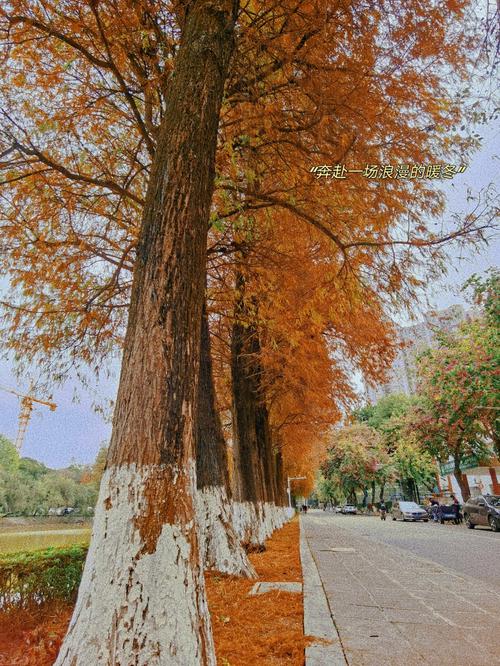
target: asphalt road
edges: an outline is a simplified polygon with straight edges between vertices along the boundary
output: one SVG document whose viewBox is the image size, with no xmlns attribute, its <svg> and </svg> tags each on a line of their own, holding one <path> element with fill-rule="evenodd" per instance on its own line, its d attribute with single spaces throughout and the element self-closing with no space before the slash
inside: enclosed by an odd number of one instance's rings
<svg viewBox="0 0 500 666">
<path fill-rule="evenodd" d="M 356 536 L 360 536 L 405 550 L 416 556 L 424 558 L 487 583 L 500 591 L 500 533 L 494 533 L 486 528 L 477 528 L 470 530 L 463 526 L 455 526 L 449 523 L 444 525 L 432 523 L 408 522 L 394 522 L 389 515 L 385 523 L 377 517 L 351 516 L 321 512 L 323 516 L 328 516 L 335 525 L 351 532 Z"/>
</svg>

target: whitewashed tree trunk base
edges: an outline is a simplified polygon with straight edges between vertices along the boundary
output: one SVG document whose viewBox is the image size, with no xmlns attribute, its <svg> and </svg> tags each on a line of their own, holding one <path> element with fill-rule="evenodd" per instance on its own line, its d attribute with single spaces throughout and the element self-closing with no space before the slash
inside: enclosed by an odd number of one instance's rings
<svg viewBox="0 0 500 666">
<path fill-rule="evenodd" d="M 206 569 L 214 569 L 220 572 L 232 575 L 250 578 L 256 577 L 256 573 L 249 559 L 233 526 L 233 510 L 225 488 L 221 486 L 211 486 L 197 491 L 196 500 L 196 512 L 199 529 L 199 538 L 202 561 Z"/>
<path fill-rule="evenodd" d="M 56 662 L 56 666 L 214 666 L 216 662 L 210 627 L 210 619 L 205 597 L 204 581 L 198 553 L 193 554 L 189 534 L 195 525 L 179 526 L 166 523 L 157 539 L 154 553 L 144 551 L 144 543 L 134 520 L 144 512 L 146 501 L 144 487 L 149 475 L 148 469 L 131 465 L 106 470 L 103 477 L 94 522 L 93 534 L 74 612 L 67 634 Z M 192 476 L 194 482 L 194 464 Z"/>
<path fill-rule="evenodd" d="M 234 528 L 242 544 L 252 547 L 263 547 L 266 538 L 262 538 L 262 533 L 257 505 L 252 502 L 233 502 L 233 522 Z"/>
<path fill-rule="evenodd" d="M 278 506 L 273 504 L 274 505 L 270 505 L 271 517 L 272 522 L 275 530 L 282 528 L 287 521 L 287 519 L 282 506 Z"/>
<path fill-rule="evenodd" d="M 274 505 L 270 503 L 266 502 L 259 505 L 260 519 L 260 528 L 263 540 L 267 540 L 273 533 L 275 528 L 274 517 Z"/>
<path fill-rule="evenodd" d="M 293 517 L 294 514 L 290 515 L 286 507 L 281 507 L 271 503 L 233 502 L 233 522 L 235 530 L 242 543 L 251 547 L 263 547 L 267 539 L 272 535 L 275 530 L 280 528 Z"/>
<path fill-rule="evenodd" d="M 285 506 L 277 506 L 276 508 L 277 512 L 281 525 L 282 526 L 283 526 L 288 522 L 292 519 L 291 518 L 296 514 L 293 510 L 290 512 L 289 508 Z"/>
</svg>

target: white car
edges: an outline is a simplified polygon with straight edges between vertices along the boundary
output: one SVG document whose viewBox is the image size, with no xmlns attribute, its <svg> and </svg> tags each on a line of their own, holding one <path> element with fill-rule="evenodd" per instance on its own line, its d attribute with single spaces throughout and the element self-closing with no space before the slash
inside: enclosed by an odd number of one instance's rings
<svg viewBox="0 0 500 666">
<path fill-rule="evenodd" d="M 355 505 L 350 504 L 347 504 L 343 505 L 340 511 L 343 514 L 357 514 L 357 509 Z"/>
<path fill-rule="evenodd" d="M 429 519 L 428 513 L 420 506 L 416 503 L 411 501 L 397 501 L 393 503 L 391 511 L 392 517 L 394 521 L 399 518 L 405 521 L 417 521 L 422 520 L 427 523 Z"/>
</svg>

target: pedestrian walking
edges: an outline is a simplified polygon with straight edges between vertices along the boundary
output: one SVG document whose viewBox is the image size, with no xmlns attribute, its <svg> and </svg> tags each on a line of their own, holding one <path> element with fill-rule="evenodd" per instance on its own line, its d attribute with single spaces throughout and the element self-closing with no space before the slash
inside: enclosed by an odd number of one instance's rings
<svg viewBox="0 0 500 666">
<path fill-rule="evenodd" d="M 453 503 L 453 507 L 455 516 L 454 520 L 454 524 L 457 525 L 460 523 L 460 509 L 461 507 L 459 502 L 457 498 L 453 493 L 451 497 Z"/>
<path fill-rule="evenodd" d="M 379 507 L 381 520 L 385 521 L 386 519 L 387 512 L 387 508 L 384 502 L 385 501 L 382 501 Z"/>
</svg>

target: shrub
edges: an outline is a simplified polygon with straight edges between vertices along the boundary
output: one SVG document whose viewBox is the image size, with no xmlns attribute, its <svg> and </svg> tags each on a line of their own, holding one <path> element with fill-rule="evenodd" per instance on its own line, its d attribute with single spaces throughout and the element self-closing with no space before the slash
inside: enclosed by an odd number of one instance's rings
<svg viewBox="0 0 500 666">
<path fill-rule="evenodd" d="M 0 610 L 5 611 L 11 608 L 26 608 L 42 604 L 53 600 L 71 601 L 75 599 L 82 573 L 87 551 L 87 547 L 77 545 L 65 548 L 49 548 L 45 550 L 7 554 L 0 556 Z"/>
</svg>

